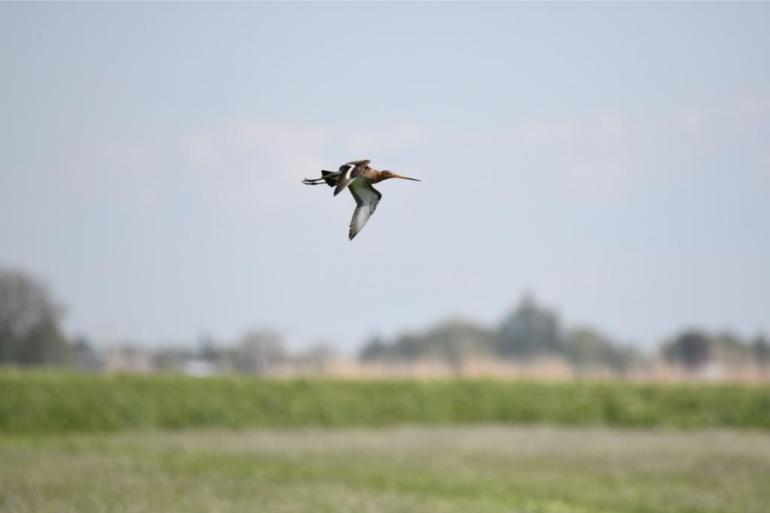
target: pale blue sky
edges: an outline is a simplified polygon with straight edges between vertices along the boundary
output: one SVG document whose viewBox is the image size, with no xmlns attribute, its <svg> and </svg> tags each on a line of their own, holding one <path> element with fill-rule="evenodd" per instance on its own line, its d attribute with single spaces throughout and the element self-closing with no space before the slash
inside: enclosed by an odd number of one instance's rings
<svg viewBox="0 0 770 513">
<path fill-rule="evenodd" d="M 591 323 L 624 340 L 649 345 L 689 324 L 750 334 L 770 328 L 770 3 L 751 4 L 2 4 L 0 11 L 0 263 L 23 268 L 48 280 L 56 296 L 68 305 L 67 327 L 100 340 L 134 340 L 144 343 L 191 340 L 202 332 L 230 339 L 252 326 L 283 330 L 296 348 L 322 338 L 352 349 L 370 334 L 423 328 L 452 314 L 496 323 L 527 289 L 560 310 L 569 323 Z M 354 202 L 346 194 L 333 199 L 329 189 L 304 187 L 299 179 L 359 157 L 424 181 L 384 183 L 379 210 L 353 243 L 345 237 Z"/>
</svg>

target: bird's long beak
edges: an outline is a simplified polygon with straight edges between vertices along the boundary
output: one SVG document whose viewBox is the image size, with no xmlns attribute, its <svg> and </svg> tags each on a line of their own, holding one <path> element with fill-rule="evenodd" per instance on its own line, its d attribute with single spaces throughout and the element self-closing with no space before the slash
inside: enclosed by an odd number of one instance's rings
<svg viewBox="0 0 770 513">
<path fill-rule="evenodd" d="M 420 182 L 421 180 L 414 178 L 404 176 L 400 175 L 394 173 L 393 176 L 394 178 L 398 178 L 407 180 L 416 181 Z"/>
</svg>

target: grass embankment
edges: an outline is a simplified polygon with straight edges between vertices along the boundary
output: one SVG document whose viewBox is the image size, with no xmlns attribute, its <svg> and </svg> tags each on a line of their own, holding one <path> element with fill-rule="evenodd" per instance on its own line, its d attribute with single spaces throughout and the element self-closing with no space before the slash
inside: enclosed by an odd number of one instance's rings
<svg viewBox="0 0 770 513">
<path fill-rule="evenodd" d="M 619 382 L 540 382 L 473 380 L 419 382 L 413 381 L 269 380 L 244 377 L 191 378 L 171 375 L 119 376 L 37 372 L 3 371 L 0 375 L 0 432 L 13 433 L 81 431 L 111 431 L 127 429 L 172 429 L 194 427 L 288 427 L 311 426 L 343 427 L 403 424 L 502 423 L 539 423 L 579 425 L 710 427 L 770 428 L 770 386 L 758 386 L 702 384 L 634 384 Z"/>
</svg>

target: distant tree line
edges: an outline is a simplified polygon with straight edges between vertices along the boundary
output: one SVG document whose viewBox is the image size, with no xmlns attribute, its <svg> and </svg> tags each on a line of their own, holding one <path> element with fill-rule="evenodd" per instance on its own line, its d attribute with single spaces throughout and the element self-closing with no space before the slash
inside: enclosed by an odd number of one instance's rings
<svg viewBox="0 0 770 513">
<path fill-rule="evenodd" d="M 460 365 L 462 361 L 473 358 L 489 358 L 525 362 L 546 358 L 563 358 L 577 369 L 607 368 L 621 372 L 642 359 L 637 351 L 614 341 L 594 328 L 582 327 L 568 330 L 564 328 L 556 312 L 538 304 L 531 295 L 526 295 L 515 310 L 503 320 L 499 326 L 490 329 L 472 323 L 460 321 L 450 321 L 422 334 L 405 334 L 390 342 L 374 338 L 361 349 L 360 358 L 364 361 L 396 362 L 423 359 L 436 359 L 443 360 L 451 365 Z"/>
<path fill-rule="evenodd" d="M 335 354 L 330 345 L 318 344 L 292 355 L 287 349 L 283 338 L 278 332 L 267 330 L 249 330 L 234 342 L 218 342 L 209 337 L 202 337 L 192 348 L 169 345 L 160 348 L 146 349 L 128 342 L 97 348 L 84 336 L 67 337 L 62 329 L 61 320 L 64 309 L 53 297 L 42 280 L 20 270 L 0 267 L 0 366 L 60 366 L 88 370 L 148 370 L 177 371 L 204 374 L 216 372 L 235 372 L 257 374 L 268 374 L 278 366 L 286 364 L 312 371 L 321 371 Z"/>
<path fill-rule="evenodd" d="M 689 370 L 696 370 L 705 366 L 712 362 L 717 361 L 738 366 L 747 364 L 752 362 L 763 368 L 770 367 L 770 342 L 765 335 L 760 334 L 750 340 L 745 340 L 729 332 L 715 334 L 695 329 L 685 331 L 663 344 L 661 351 L 666 360 Z"/>
<path fill-rule="evenodd" d="M 60 318 L 63 310 L 52 298 L 47 288 L 42 282 L 14 269 L 0 268 L 0 364 L 13 364 L 21 366 L 40 365 L 56 365 L 68 362 L 71 356 L 72 348 L 64 336 L 60 327 Z"/>
<path fill-rule="evenodd" d="M 538 304 L 531 295 L 525 295 L 516 309 L 503 319 L 499 326 L 490 329 L 469 322 L 449 321 L 420 334 L 404 334 L 388 342 L 375 336 L 360 350 L 360 359 L 365 362 L 395 363 L 422 360 L 440 360 L 452 366 L 459 366 L 468 359 L 489 358 L 525 363 L 545 358 L 561 358 L 578 371 L 605 369 L 621 374 L 633 368 L 649 365 L 657 356 L 672 365 L 694 371 L 714 361 L 742 364 L 752 362 L 763 368 L 770 366 L 770 345 L 766 336 L 760 335 L 748 342 L 731 333 L 713 334 L 697 330 L 685 330 L 664 343 L 658 355 L 646 356 L 628 345 L 619 342 L 598 330 L 588 327 L 565 328 L 554 310 Z"/>
<path fill-rule="evenodd" d="M 279 369 L 289 367 L 307 372 L 323 372 L 331 359 L 337 356 L 331 346 L 321 343 L 313 345 L 304 351 L 290 352 L 282 335 L 274 330 L 248 330 L 236 340 L 232 342 L 217 341 L 207 336 L 201 337 L 195 348 L 179 348 L 169 347 L 158 349 L 153 353 L 153 364 L 157 370 L 198 374 L 221 373 L 237 373 L 263 375 L 272 375 Z"/>
<path fill-rule="evenodd" d="M 482 359 L 526 363 L 548 358 L 560 358 L 578 372 L 605 369 L 620 374 L 658 360 L 688 371 L 699 371 L 715 361 L 736 366 L 751 365 L 770 370 L 770 341 L 762 333 L 748 340 L 731 333 L 712 333 L 696 329 L 685 330 L 664 342 L 656 355 L 646 355 L 596 329 L 588 327 L 564 327 L 556 310 L 539 304 L 531 295 L 525 295 L 515 309 L 497 326 L 490 328 L 465 321 L 450 320 L 421 333 L 407 333 L 388 341 L 374 336 L 359 352 L 359 360 L 364 363 L 406 363 L 427 360 L 440 362 L 459 370 L 467 361 Z M 67 338 L 61 326 L 62 308 L 42 281 L 21 271 L 0 267 L 0 365 L 29 366 L 66 366 L 83 369 L 116 369 L 141 367 L 150 370 L 175 371 L 203 374 L 218 372 L 270 374 L 281 366 L 321 373 L 336 355 L 330 344 L 317 344 L 302 352 L 290 353 L 280 333 L 267 330 L 249 330 L 235 341 L 223 343 L 206 336 L 190 347 L 166 346 L 148 351 L 126 343 L 115 349 L 96 348 L 83 336 Z"/>
</svg>

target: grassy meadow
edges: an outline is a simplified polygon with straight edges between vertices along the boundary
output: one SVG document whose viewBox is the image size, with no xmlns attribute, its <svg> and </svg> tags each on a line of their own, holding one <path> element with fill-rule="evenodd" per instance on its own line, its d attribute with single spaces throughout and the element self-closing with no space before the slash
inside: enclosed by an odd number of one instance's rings
<svg viewBox="0 0 770 513">
<path fill-rule="evenodd" d="M 432 381 L 265 380 L 241 377 L 195 379 L 178 376 L 119 376 L 9 371 L 0 372 L 0 513 L 208 512 L 311 513 L 323 512 L 480 513 L 765 512 L 770 501 L 770 390 L 767 386 L 634 384 L 611 382 Z"/>
<path fill-rule="evenodd" d="M 619 382 L 545 382 L 474 380 L 403 381 L 299 380 L 274 380 L 239 377 L 194 378 L 170 375 L 106 375 L 8 371 L 0 373 L 0 433 L 111 431 L 130 429 L 175 429 L 200 427 L 267 428 L 314 426 L 337 427 L 374 426 L 410 424 L 542 423 L 566 425 L 602 425 L 632 427 L 670 426 L 688 428 L 736 427 L 770 429 L 770 385 L 691 384 L 638 384 Z"/>
<path fill-rule="evenodd" d="M 0 510 L 4 513 L 153 513 L 157 512 L 362 513 L 370 512 L 427 513 L 536 513 L 711 512 L 765 513 L 770 502 L 770 432 L 721 430 L 692 431 L 523 426 L 414 426 L 379 429 L 192 430 L 0 437 Z"/>
</svg>

